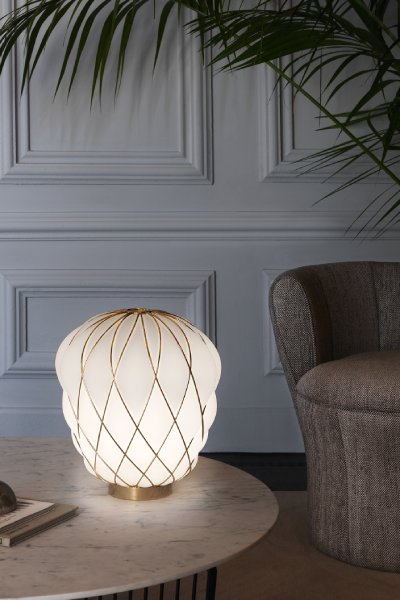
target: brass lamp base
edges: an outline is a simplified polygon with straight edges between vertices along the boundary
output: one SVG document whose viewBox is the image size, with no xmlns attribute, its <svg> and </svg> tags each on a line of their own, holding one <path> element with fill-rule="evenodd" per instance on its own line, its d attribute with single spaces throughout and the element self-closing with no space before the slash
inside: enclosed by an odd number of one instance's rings
<svg viewBox="0 0 400 600">
<path fill-rule="evenodd" d="M 163 498 L 169 496 L 172 492 L 172 484 L 164 486 L 142 487 L 126 487 L 115 484 L 109 484 L 109 494 L 120 499 L 136 501 L 153 500 Z"/>
</svg>

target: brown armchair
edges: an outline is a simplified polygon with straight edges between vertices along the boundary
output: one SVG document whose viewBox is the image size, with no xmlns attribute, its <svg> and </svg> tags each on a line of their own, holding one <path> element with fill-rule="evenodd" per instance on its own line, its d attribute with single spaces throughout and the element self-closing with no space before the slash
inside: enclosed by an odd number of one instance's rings
<svg viewBox="0 0 400 600">
<path fill-rule="evenodd" d="M 400 263 L 349 262 L 302 267 L 281 274 L 272 284 L 270 295 L 270 310 L 278 349 L 297 412 L 304 440 L 307 460 L 309 521 L 312 541 L 320 550 L 337 558 L 361 566 L 400 572 Z"/>
</svg>

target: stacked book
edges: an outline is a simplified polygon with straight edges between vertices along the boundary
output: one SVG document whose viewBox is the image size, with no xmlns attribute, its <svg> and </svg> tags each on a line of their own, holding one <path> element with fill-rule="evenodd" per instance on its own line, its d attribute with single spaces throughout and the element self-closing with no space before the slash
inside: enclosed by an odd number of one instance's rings
<svg viewBox="0 0 400 600">
<path fill-rule="evenodd" d="M 76 515 L 78 507 L 73 505 L 61 504 L 47 502 L 21 498 L 17 498 L 17 508 L 11 512 L 0 516 L 0 546 L 4 546 L 8 547 L 26 539 L 47 529 L 65 521 Z"/>
</svg>

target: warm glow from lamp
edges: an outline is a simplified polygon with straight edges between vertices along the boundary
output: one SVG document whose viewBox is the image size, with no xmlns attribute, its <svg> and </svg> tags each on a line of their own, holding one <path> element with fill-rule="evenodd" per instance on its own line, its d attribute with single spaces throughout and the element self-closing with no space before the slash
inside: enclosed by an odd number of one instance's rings
<svg viewBox="0 0 400 600">
<path fill-rule="evenodd" d="M 215 391 L 220 377 L 221 367 L 219 355 L 209 338 L 184 318 L 163 311 L 132 308 L 94 316 L 68 335 L 60 345 L 56 358 L 56 371 L 63 390 L 63 412 L 71 431 L 72 439 L 90 473 L 110 484 L 110 493 L 119 497 L 135 499 L 160 497 L 170 493 L 172 484 L 192 471 L 197 462 L 199 453 L 206 443 L 208 431 L 216 416 L 216 400 Z"/>
</svg>

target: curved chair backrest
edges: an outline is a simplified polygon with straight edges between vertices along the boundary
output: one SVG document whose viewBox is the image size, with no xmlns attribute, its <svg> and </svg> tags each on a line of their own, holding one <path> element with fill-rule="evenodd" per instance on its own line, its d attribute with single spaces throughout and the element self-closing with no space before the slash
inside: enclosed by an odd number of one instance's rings
<svg viewBox="0 0 400 600">
<path fill-rule="evenodd" d="M 364 262 L 345 262 L 302 267 L 284 272 L 275 279 L 270 290 L 270 312 L 279 353 L 292 395 L 299 379 L 309 370 L 320 363 L 363 352 L 400 349 L 400 263 Z"/>
</svg>

